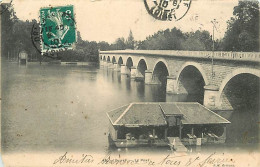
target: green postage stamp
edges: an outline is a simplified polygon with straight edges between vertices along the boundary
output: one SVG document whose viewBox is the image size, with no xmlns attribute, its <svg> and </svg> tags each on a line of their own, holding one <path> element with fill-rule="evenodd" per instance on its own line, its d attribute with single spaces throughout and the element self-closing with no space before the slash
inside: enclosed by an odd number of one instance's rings
<svg viewBox="0 0 260 167">
<path fill-rule="evenodd" d="M 65 50 L 72 49 L 76 41 L 76 26 L 74 16 L 74 10 L 72 5 L 68 6 L 54 7 L 45 8 L 41 8 L 40 11 L 40 15 L 41 37 L 41 50 L 42 54 L 44 53 L 53 52 L 51 53 Z"/>
</svg>

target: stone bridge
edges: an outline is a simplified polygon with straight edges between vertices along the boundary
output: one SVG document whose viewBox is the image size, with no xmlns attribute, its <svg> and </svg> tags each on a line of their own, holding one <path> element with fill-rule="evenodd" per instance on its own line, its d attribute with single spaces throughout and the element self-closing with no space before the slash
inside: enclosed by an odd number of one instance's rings
<svg viewBox="0 0 260 167">
<path fill-rule="evenodd" d="M 161 50 L 118 50 L 116 51 L 100 51 L 100 65 L 106 68 L 112 69 L 119 72 L 123 75 L 129 75 L 132 79 L 139 80 L 144 80 L 145 84 L 162 84 L 166 85 L 166 92 L 172 94 L 177 94 L 196 95 L 202 98 L 201 100 L 206 107 L 215 110 L 231 110 L 238 106 L 240 106 L 247 102 L 252 105 L 259 105 L 250 103 L 259 98 L 259 85 L 260 69 L 259 65 L 260 59 L 260 52 L 220 52 L 198 51 L 183 51 Z"/>
</svg>

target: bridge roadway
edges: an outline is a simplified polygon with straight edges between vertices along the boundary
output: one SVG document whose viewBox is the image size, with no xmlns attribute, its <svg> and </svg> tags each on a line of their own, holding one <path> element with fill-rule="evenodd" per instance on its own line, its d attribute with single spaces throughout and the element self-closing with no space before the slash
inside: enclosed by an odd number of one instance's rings
<svg viewBox="0 0 260 167">
<path fill-rule="evenodd" d="M 133 79 L 143 79 L 146 84 L 166 84 L 166 92 L 171 94 L 202 95 L 202 100 L 204 105 L 211 109 L 218 110 L 232 110 L 236 106 L 244 102 L 243 100 L 254 101 L 255 98 L 259 99 L 259 88 L 260 68 L 259 64 L 260 60 L 260 52 L 221 52 L 199 51 L 184 51 L 162 50 L 116 50 L 114 51 L 100 51 L 100 66 L 106 68 L 112 69 L 119 72 L 123 75 L 129 75 Z"/>
</svg>

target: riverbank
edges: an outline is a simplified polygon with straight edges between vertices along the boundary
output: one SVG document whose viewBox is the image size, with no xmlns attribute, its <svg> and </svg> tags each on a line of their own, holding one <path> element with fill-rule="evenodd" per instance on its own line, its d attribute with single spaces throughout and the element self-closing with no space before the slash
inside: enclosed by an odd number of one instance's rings
<svg viewBox="0 0 260 167">
<path fill-rule="evenodd" d="M 99 64 L 95 62 L 65 62 L 55 63 L 45 62 L 41 62 L 41 63 L 42 64 L 46 65 L 47 64 L 63 65 L 68 65 L 83 66 L 94 66 Z M 29 64 L 40 64 L 40 63 L 40 62 L 26 62 Z"/>
</svg>

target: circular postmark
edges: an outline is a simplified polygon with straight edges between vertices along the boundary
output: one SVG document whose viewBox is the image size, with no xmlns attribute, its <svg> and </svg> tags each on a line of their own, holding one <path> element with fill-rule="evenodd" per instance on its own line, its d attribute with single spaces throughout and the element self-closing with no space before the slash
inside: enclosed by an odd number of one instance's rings
<svg viewBox="0 0 260 167">
<path fill-rule="evenodd" d="M 51 58 L 57 58 L 57 56 L 56 52 L 59 52 L 56 50 L 50 50 L 46 52 L 42 52 L 41 48 L 42 42 L 43 44 L 41 33 L 40 35 L 41 29 L 38 23 L 34 22 L 31 30 L 31 40 L 33 45 L 37 51 L 39 53 L 43 56 Z M 61 49 L 58 51 L 63 51 L 67 50 L 66 48 L 65 49 Z"/>
<path fill-rule="evenodd" d="M 190 7 L 191 3 L 192 0 L 144 0 L 144 4 L 146 9 L 150 15 L 159 20 L 166 21 L 177 21 L 181 19 L 185 16 L 188 11 Z"/>
<path fill-rule="evenodd" d="M 33 45 L 38 52 L 39 53 L 44 56 L 52 58 L 56 58 L 55 55 L 56 54 L 50 53 L 51 54 L 46 53 L 42 53 L 41 50 L 41 40 L 40 29 L 39 25 L 35 22 L 34 23 L 31 30 L 31 40 Z"/>
<path fill-rule="evenodd" d="M 0 11 L 0 15 L 7 11 L 10 6 L 12 6 L 12 1 L 14 0 L 10 0 L 7 2 L 3 2 L 3 0 L 0 0 L 0 4 L 1 6 Z"/>
</svg>

